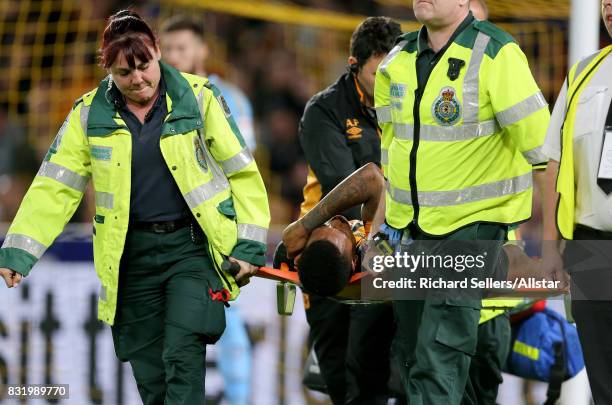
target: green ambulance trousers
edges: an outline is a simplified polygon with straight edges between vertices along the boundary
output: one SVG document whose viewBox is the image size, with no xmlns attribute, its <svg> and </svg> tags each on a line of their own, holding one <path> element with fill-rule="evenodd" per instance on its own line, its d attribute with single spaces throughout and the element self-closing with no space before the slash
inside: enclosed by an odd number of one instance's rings
<svg viewBox="0 0 612 405">
<path fill-rule="evenodd" d="M 398 354 L 403 358 L 402 379 L 410 405 L 455 405 L 463 403 L 470 376 L 471 359 L 476 353 L 479 340 L 496 337 L 487 333 L 479 338 L 479 323 L 481 304 L 480 299 L 469 299 L 446 297 L 439 297 L 422 300 L 398 300 L 393 302 L 397 326 L 397 336 Z M 431 237 L 411 228 L 407 229 L 415 241 L 426 241 L 421 245 L 415 243 L 414 249 L 418 249 L 417 254 L 422 252 L 429 253 L 444 254 L 444 247 L 436 251 L 445 242 L 454 240 L 459 241 L 479 240 L 490 241 L 502 241 L 506 239 L 507 227 L 493 224 L 482 224 L 478 223 L 461 229 L 443 238 Z M 498 260 L 502 244 L 500 243 L 487 252 L 487 269 Z M 462 253 L 476 255 L 484 253 L 475 251 Z"/>
<path fill-rule="evenodd" d="M 478 341 L 476 351 L 470 362 L 469 375 L 461 405 L 495 405 L 499 386 L 502 382 L 502 371 L 510 351 L 511 341 L 511 327 L 508 314 L 505 313 L 480 324 L 478 328 Z"/>
<path fill-rule="evenodd" d="M 122 361 L 129 361 L 144 405 L 173 405 L 184 404 L 193 405 L 205 403 L 205 365 L 206 345 L 214 343 L 219 339 L 225 328 L 224 304 L 218 300 L 212 300 L 209 290 L 215 292 L 223 289 L 206 252 L 206 240 L 200 230 L 193 241 L 191 227 L 187 226 L 171 233 L 156 233 L 145 231 L 129 230 L 121 263 L 117 313 L 112 332 L 117 357 Z"/>
</svg>

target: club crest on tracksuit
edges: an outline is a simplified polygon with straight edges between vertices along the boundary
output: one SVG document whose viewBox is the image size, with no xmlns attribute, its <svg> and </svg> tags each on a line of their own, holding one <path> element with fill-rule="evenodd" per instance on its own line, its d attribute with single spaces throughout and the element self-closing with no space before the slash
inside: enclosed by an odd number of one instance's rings
<svg viewBox="0 0 612 405">
<path fill-rule="evenodd" d="M 360 139 L 362 136 L 363 129 L 359 126 L 359 120 L 355 118 L 352 119 L 347 119 L 346 122 L 346 131 L 347 139 L 351 140 Z"/>
<path fill-rule="evenodd" d="M 208 168 L 206 160 L 202 143 L 199 137 L 195 136 L 197 137 L 194 137 L 194 143 L 195 157 L 200 167 L 204 172 L 208 172 Z"/>
<path fill-rule="evenodd" d="M 432 108 L 432 114 L 437 122 L 441 125 L 448 126 L 455 124 L 459 119 L 461 115 L 461 107 L 456 97 L 456 92 L 454 88 L 450 87 L 444 87 L 441 91 L 439 96 L 434 101 Z"/>
</svg>

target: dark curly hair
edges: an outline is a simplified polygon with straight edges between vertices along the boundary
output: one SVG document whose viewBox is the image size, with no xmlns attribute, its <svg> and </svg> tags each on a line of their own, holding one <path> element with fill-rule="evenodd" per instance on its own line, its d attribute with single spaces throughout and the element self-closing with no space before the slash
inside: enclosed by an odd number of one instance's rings
<svg viewBox="0 0 612 405">
<path fill-rule="evenodd" d="M 352 269 L 351 261 L 332 243 L 325 239 L 321 239 L 313 242 L 306 247 L 299 258 L 298 263 L 298 272 L 302 286 L 306 292 L 322 296 L 329 296 L 334 295 L 341 291 L 349 280 Z"/>
<path fill-rule="evenodd" d="M 400 25 L 388 17 L 369 17 L 356 28 L 351 37 L 350 44 L 350 55 L 356 57 L 358 68 L 361 68 L 371 56 L 388 53 L 392 48 L 396 40 L 402 33 Z"/>
</svg>

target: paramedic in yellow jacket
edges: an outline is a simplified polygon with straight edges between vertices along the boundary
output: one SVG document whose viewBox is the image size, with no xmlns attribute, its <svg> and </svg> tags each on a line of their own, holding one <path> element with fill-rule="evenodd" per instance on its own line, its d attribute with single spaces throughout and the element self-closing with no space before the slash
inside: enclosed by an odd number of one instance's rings
<svg viewBox="0 0 612 405">
<path fill-rule="evenodd" d="M 610 171 L 612 151 L 612 44 L 576 63 L 570 70 L 555 104 L 544 148 L 550 159 L 547 169 L 546 190 L 544 204 L 542 261 L 545 272 L 550 279 L 567 282 L 568 278 L 562 265 L 571 273 L 572 312 L 577 326 L 592 394 L 595 404 L 612 404 L 612 351 L 608 340 L 612 329 L 612 272 L 610 268 L 610 257 L 605 255 L 611 251 L 612 227 L 612 175 Z M 608 32 L 612 38 L 612 0 L 601 0 L 602 16 Z M 562 260 L 559 248 L 559 239 L 567 240 Z M 594 255 L 587 254 L 591 250 L 606 253 Z M 581 263 L 580 258 L 590 259 Z"/>
<path fill-rule="evenodd" d="M 10 228 L 0 253 L 0 271 L 9 287 L 16 285 L 30 270 L 61 231 L 78 206 L 90 177 L 95 191 L 94 246 L 95 269 L 100 279 L 99 318 L 112 326 L 115 349 L 120 361 L 130 361 L 143 404 L 203 404 L 206 344 L 215 342 L 225 329 L 224 302 L 238 297 L 238 280 L 242 285 L 264 263 L 269 212 L 266 192 L 255 162 L 247 148 L 220 93 L 206 78 L 182 73 L 161 62 L 157 38 L 144 20 L 132 11 L 120 11 L 109 19 L 102 38 L 101 65 L 110 73 L 99 86 L 78 100 L 59 131 Z M 235 277 L 223 271 L 220 265 L 226 260 L 237 262 L 241 268 Z"/>
<path fill-rule="evenodd" d="M 386 201 L 386 226 L 403 232 L 406 237 L 435 243 L 450 240 L 505 240 L 509 226 L 531 218 L 532 168 L 547 161 L 541 150 L 549 118 L 547 104 L 532 76 L 525 56 L 511 36 L 489 22 L 476 20 L 468 10 L 469 0 L 413 0 L 416 18 L 424 24 L 420 31 L 404 35 L 379 67 L 376 77 L 375 100 L 378 120 L 383 132 L 381 158 L 384 174 L 388 182 Z M 394 303 L 400 336 L 407 356 L 405 363 L 407 377 L 404 381 L 410 404 L 458 404 L 464 395 L 471 359 L 476 350 L 480 304 L 479 300 L 459 301 L 449 298 L 441 301 L 398 301 Z M 497 257 L 501 248 L 500 242 L 497 250 L 489 252 L 489 258 Z"/>
</svg>

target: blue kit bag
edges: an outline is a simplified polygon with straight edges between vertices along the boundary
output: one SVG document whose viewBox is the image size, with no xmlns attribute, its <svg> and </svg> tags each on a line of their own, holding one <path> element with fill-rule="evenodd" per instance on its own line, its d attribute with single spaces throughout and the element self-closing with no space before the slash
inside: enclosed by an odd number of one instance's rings
<svg viewBox="0 0 612 405">
<path fill-rule="evenodd" d="M 559 398 L 562 382 L 577 375 L 584 367 L 584 360 L 576 328 L 557 312 L 546 307 L 542 310 L 534 313 L 525 319 L 512 325 L 513 335 L 511 351 L 507 360 L 506 371 L 523 378 L 541 381 L 549 383 L 547 404 L 552 404 Z"/>
</svg>

